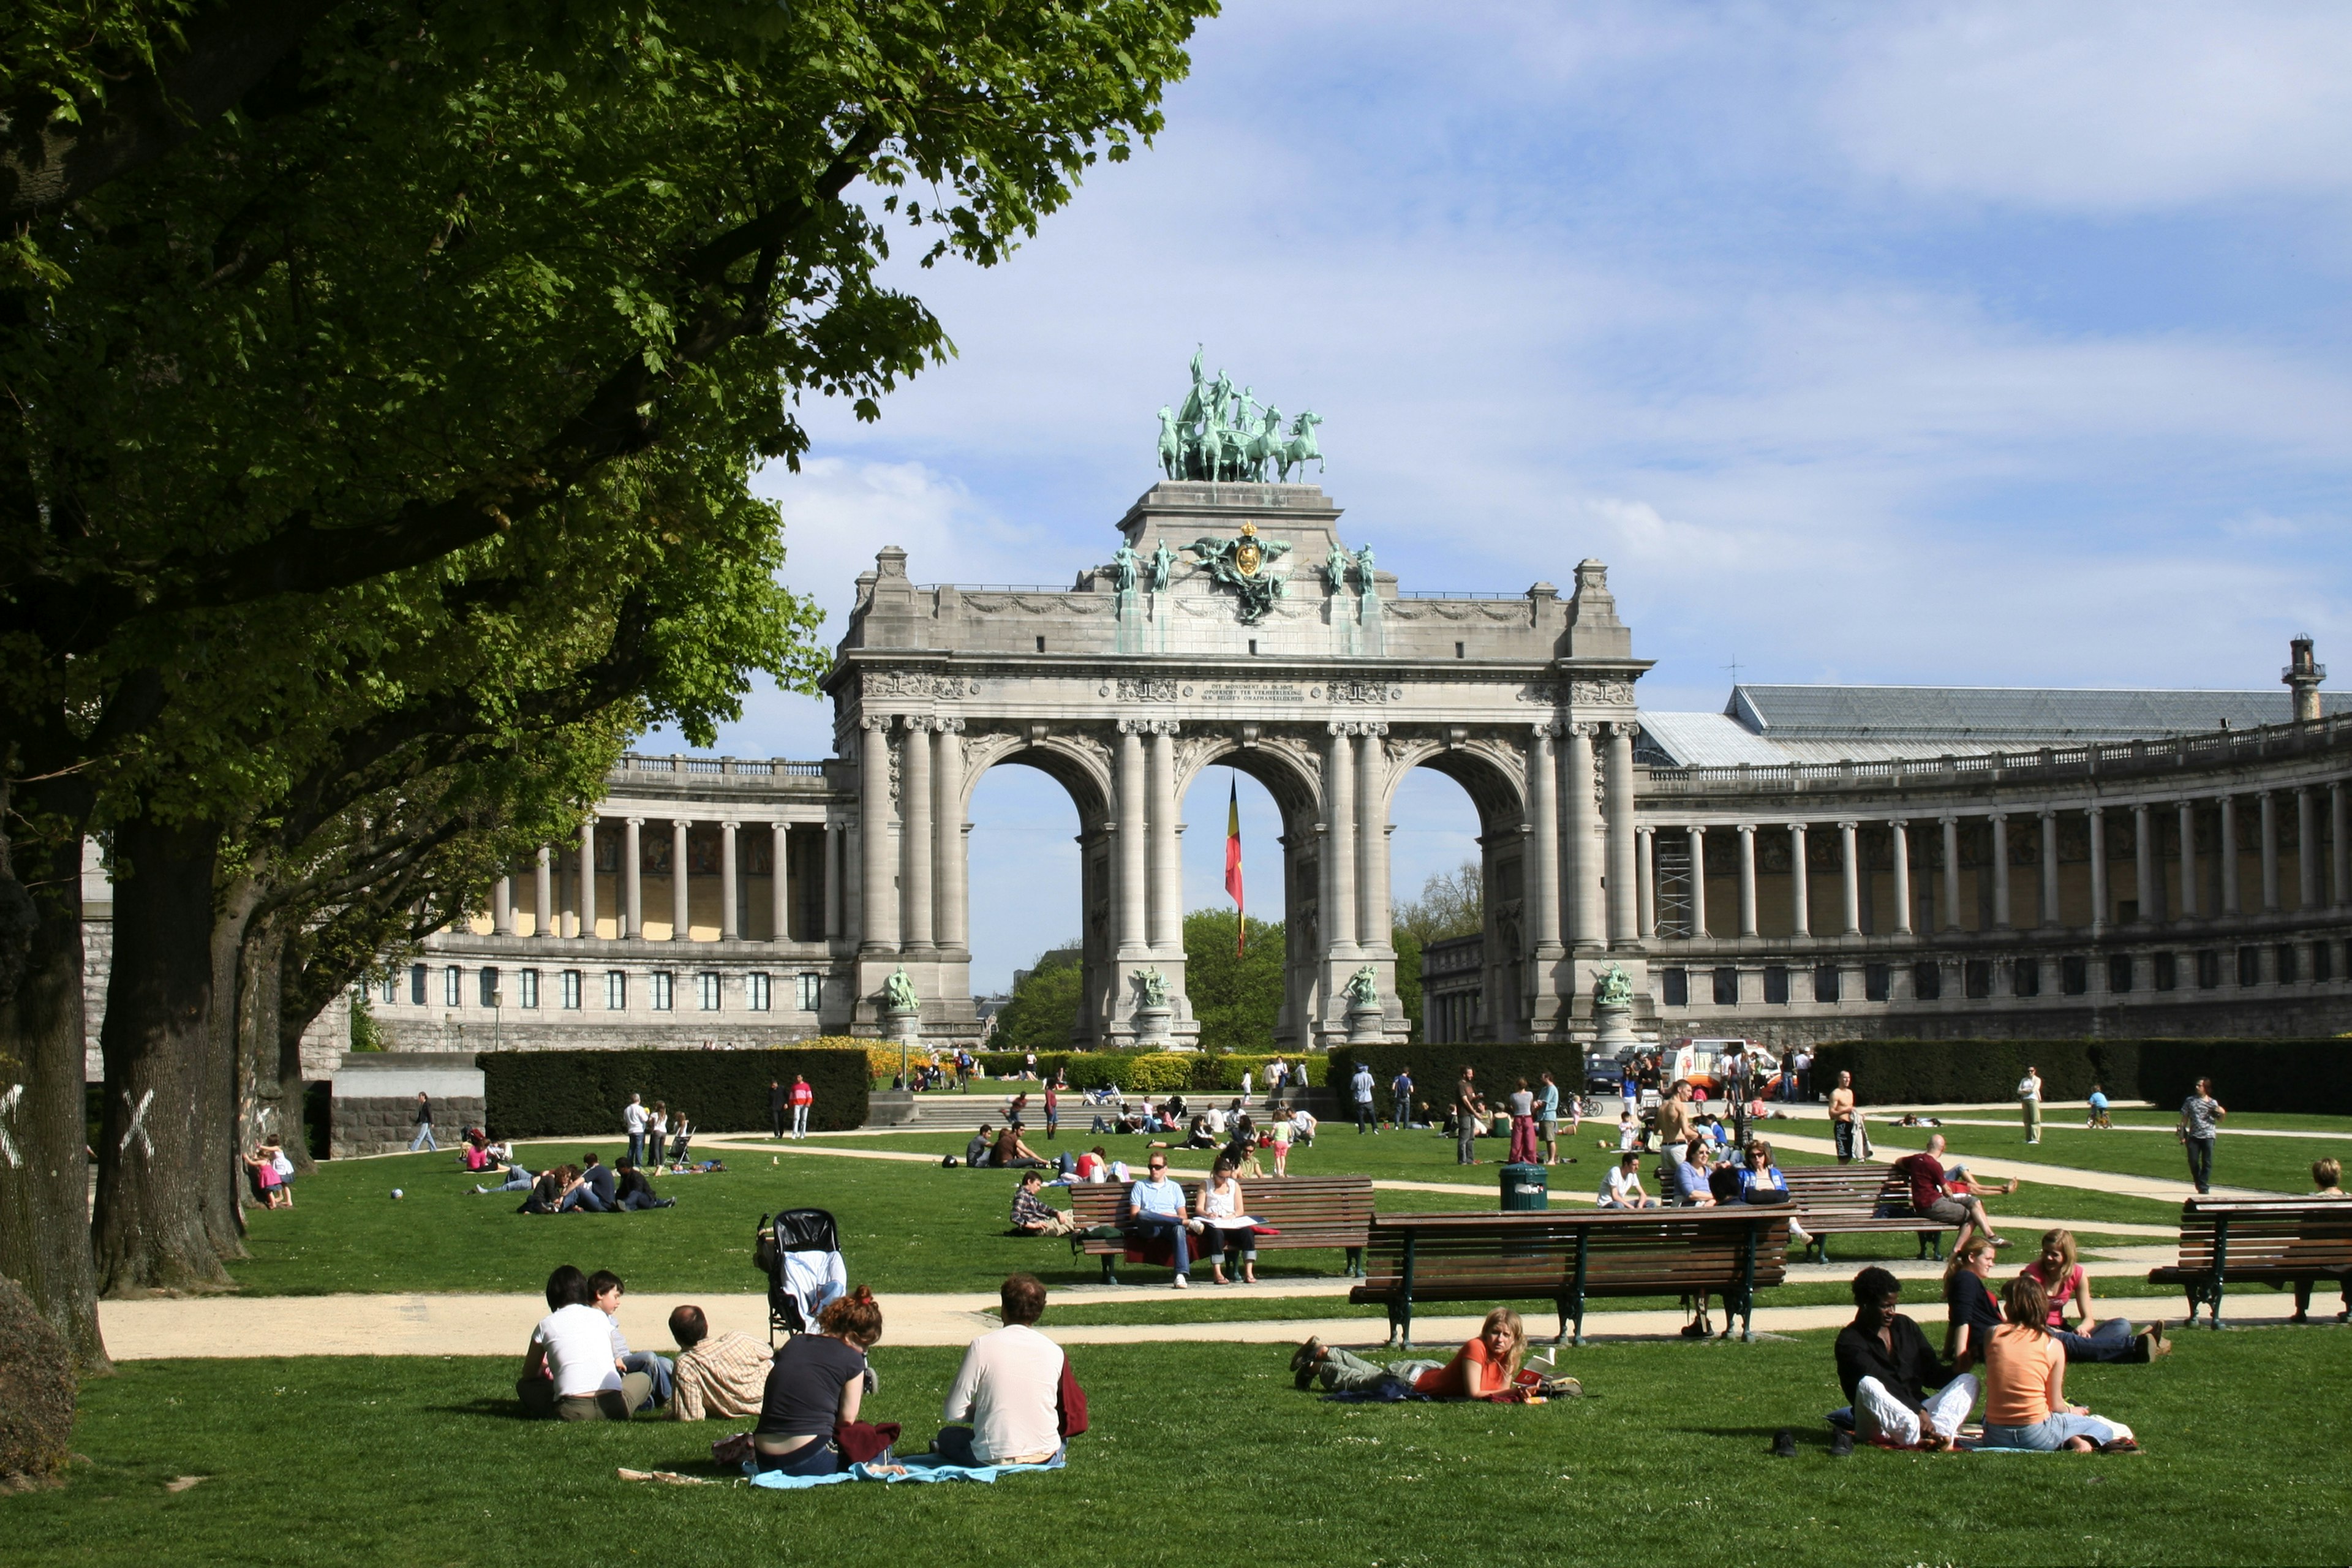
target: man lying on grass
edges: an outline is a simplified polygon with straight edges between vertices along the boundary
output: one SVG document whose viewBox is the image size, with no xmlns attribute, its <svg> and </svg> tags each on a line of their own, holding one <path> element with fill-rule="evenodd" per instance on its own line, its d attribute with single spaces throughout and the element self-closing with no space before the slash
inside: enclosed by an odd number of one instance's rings
<svg viewBox="0 0 2352 1568">
<path fill-rule="evenodd" d="M 1499 1306 L 1486 1317 L 1479 1334 L 1465 1343 L 1450 1362 L 1406 1360 L 1381 1365 L 1311 1337 L 1295 1352 L 1290 1363 L 1296 1386 L 1304 1391 L 1318 1381 L 1328 1392 L 1409 1394 L 1438 1399 L 1517 1400 L 1534 1394 L 1571 1397 L 1581 1393 L 1576 1378 L 1542 1379 L 1520 1370 L 1527 1345 L 1523 1322 L 1515 1310 Z"/>
</svg>

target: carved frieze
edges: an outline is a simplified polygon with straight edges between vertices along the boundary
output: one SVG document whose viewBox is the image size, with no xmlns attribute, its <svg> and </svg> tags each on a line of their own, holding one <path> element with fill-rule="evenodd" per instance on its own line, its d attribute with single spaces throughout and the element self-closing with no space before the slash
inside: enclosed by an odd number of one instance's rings
<svg viewBox="0 0 2352 1568">
<path fill-rule="evenodd" d="M 1606 678 L 1592 679 L 1580 679 L 1570 682 L 1570 700 L 1577 704 L 1619 705 L 1629 704 L 1634 700 L 1633 680 L 1618 678 Z"/>
<path fill-rule="evenodd" d="M 1116 683 L 1117 699 L 1121 701 L 1165 702 L 1177 700 L 1180 684 L 1173 679 L 1135 679 L 1121 678 Z"/>
<path fill-rule="evenodd" d="M 861 675 L 861 694 L 868 700 L 882 698 L 955 699 L 978 693 L 979 685 L 960 676 L 926 671 L 869 670 Z"/>
<path fill-rule="evenodd" d="M 1381 704 L 1402 699 L 1402 688 L 1391 686 L 1383 682 L 1360 680 L 1337 680 L 1309 690 L 1310 700 L 1323 700 L 1334 703 Z"/>
</svg>

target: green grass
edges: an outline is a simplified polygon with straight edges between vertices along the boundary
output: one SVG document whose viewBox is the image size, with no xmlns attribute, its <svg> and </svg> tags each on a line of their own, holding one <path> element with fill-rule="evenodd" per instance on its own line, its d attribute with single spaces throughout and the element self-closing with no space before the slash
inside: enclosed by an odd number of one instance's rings
<svg viewBox="0 0 2352 1568">
<path fill-rule="evenodd" d="M 1561 1355 L 1591 1396 L 1538 1406 L 1330 1405 L 1290 1389 L 1280 1346 L 1079 1347 L 1073 1361 L 1090 1394 L 1095 1431 L 1076 1440 L 1069 1469 L 982 1486 L 847 1486 L 781 1495 L 734 1484 L 678 1488 L 618 1481 L 617 1466 L 715 1475 L 706 1447 L 724 1424 L 525 1425 L 512 1415 L 509 1359 L 270 1360 L 137 1363 L 85 1388 L 76 1447 L 88 1458 L 63 1489 L 0 1500 L 9 1559 L 65 1568 L 298 1559 L 306 1565 L 539 1563 L 702 1564 L 930 1562 L 1010 1568 L 1080 1551 L 1137 1568 L 1205 1563 L 1511 1565 L 1559 1559 L 1683 1563 L 2339 1563 L 2352 1556 L 2352 1520 L 2341 1507 L 2352 1464 L 2294 1413 L 2340 1368 L 2347 1337 L 2337 1330 L 2253 1330 L 2191 1337 L 2154 1367 L 2074 1367 L 2068 1394 L 2135 1426 L 2147 1452 L 2121 1458 L 1828 1454 L 1822 1412 L 1839 1402 L 1825 1333 L 1760 1344 L 1601 1344 Z M 954 1350 L 892 1350 L 875 1354 L 882 1385 L 867 1414 L 927 1435 L 957 1359 Z M 1773 1430 L 1798 1432 L 1796 1459 L 1769 1458 Z M 207 1479 L 174 1495 L 164 1485 L 186 1475 Z"/>
<path fill-rule="evenodd" d="M 2052 1126 L 2045 1121 L 2042 1143 L 2028 1146 L 2020 1128 L 1948 1126 L 1941 1129 L 1951 1150 L 1963 1157 L 1986 1157 L 2122 1173 L 2177 1183 L 2182 1197 L 2193 1195 L 2183 1149 L 2168 1135 L 2105 1131 Z M 2347 1145 L 2290 1139 L 2231 1137 L 2226 1129 L 2216 1142 L 2213 1179 L 2217 1184 L 2300 1194 L 2311 1191 L 2309 1164 L 2325 1154 L 2344 1158 Z M 1905 1143 L 1908 1136 L 1925 1142 L 1927 1130 L 1888 1128 L 1874 1131 L 1889 1142 Z"/>
</svg>

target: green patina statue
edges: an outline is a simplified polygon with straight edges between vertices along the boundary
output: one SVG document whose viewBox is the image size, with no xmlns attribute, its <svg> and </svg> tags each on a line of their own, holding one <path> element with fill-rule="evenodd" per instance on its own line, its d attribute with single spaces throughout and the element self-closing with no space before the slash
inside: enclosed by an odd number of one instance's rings
<svg viewBox="0 0 2352 1568">
<path fill-rule="evenodd" d="M 1604 1008 L 1629 1008 L 1633 1003 L 1633 993 L 1632 982 L 1621 964 L 1612 963 L 1597 980 L 1596 1005 Z"/>
<path fill-rule="evenodd" d="M 1371 965 L 1367 964 L 1360 967 L 1346 983 L 1344 992 L 1351 1009 L 1369 1009 L 1380 1006 L 1377 970 Z"/>
<path fill-rule="evenodd" d="M 911 980 L 901 966 L 887 978 L 885 988 L 886 1011 L 893 1013 L 919 1011 L 919 1003 Z"/>
<path fill-rule="evenodd" d="M 1344 591 L 1353 559 L 1346 549 L 1335 540 L 1330 547 L 1322 569 L 1330 592 L 1336 595 Z"/>
<path fill-rule="evenodd" d="M 1281 433 L 1283 416 L 1276 405 L 1257 402 L 1250 386 L 1236 392 L 1229 376 L 1221 369 L 1213 381 L 1204 376 L 1202 353 L 1198 347 L 1191 363 L 1191 386 L 1181 405 L 1173 411 L 1163 405 L 1159 411 L 1158 462 L 1165 478 L 1215 482 L 1266 482 L 1270 466 L 1287 482 L 1290 469 L 1313 459 L 1321 472 L 1322 458 L 1312 432 L 1321 417 L 1308 411 L 1293 422 L 1287 439 Z"/>
<path fill-rule="evenodd" d="M 1169 589 L 1177 563 L 1175 554 L 1163 535 L 1160 540 L 1156 550 L 1150 560 L 1148 587 L 1154 592 L 1164 592 Z"/>
<path fill-rule="evenodd" d="M 1287 542 L 1259 539 L 1254 521 L 1245 521 L 1239 536 L 1223 541 L 1205 535 L 1185 548 L 1196 554 L 1214 583 L 1233 589 L 1240 600 L 1239 621 L 1245 625 L 1255 624 L 1270 613 L 1275 600 L 1284 595 L 1287 579 L 1268 570 L 1271 562 L 1291 550 Z"/>
<path fill-rule="evenodd" d="M 1137 585 L 1137 579 L 1142 564 L 1141 557 L 1124 541 L 1115 553 L 1113 563 L 1116 589 L 1121 593 L 1131 593 Z"/>
<path fill-rule="evenodd" d="M 1169 990 L 1165 975 L 1155 967 L 1140 971 L 1135 977 L 1140 994 L 1140 1006 L 1149 1009 L 1163 1009 L 1169 1006 Z"/>
</svg>

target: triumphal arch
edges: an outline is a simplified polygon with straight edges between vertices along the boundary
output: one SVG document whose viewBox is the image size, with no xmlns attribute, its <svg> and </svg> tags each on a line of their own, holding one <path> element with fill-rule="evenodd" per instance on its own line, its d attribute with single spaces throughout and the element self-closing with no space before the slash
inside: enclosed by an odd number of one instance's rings
<svg viewBox="0 0 2352 1568">
<path fill-rule="evenodd" d="M 1266 786 L 1283 816 L 1286 953 L 1278 1041 L 1293 1049 L 1408 1036 L 1395 993 L 1388 839 L 1397 784 L 1411 768 L 1430 766 L 1460 782 L 1476 805 L 1486 893 L 1484 1035 L 1493 1039 L 1592 1039 L 1595 995 L 1604 985 L 1649 1009 L 1636 897 L 1635 682 L 1643 672 L 1597 560 L 1577 563 L 1567 596 L 1548 581 L 1510 595 L 1415 593 L 1378 567 L 1373 542 L 1343 536 L 1340 510 L 1304 472 L 1318 458 L 1313 413 L 1290 420 L 1223 376 L 1205 381 L 1198 359 L 1182 408 L 1160 410 L 1160 480 L 1128 509 L 1106 561 L 1077 570 L 1068 588 L 919 584 L 905 551 L 885 547 L 864 574 L 827 690 L 835 704 L 837 756 L 855 766 L 856 812 L 841 850 L 842 918 L 860 1032 L 882 1026 L 895 974 L 912 986 L 926 1038 L 972 1033 L 967 842 L 972 790 L 993 766 L 1042 769 L 1068 791 L 1082 826 L 1084 996 L 1077 1033 L 1093 1045 L 1192 1044 L 1199 1029 L 1185 994 L 1179 805 L 1201 769 L 1228 763 Z"/>
</svg>

